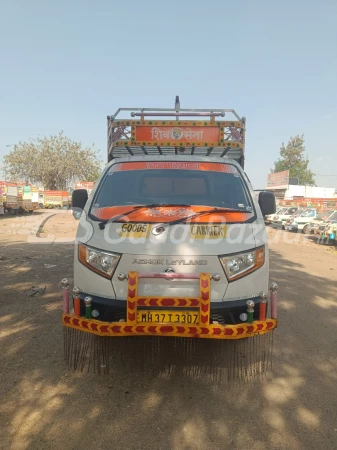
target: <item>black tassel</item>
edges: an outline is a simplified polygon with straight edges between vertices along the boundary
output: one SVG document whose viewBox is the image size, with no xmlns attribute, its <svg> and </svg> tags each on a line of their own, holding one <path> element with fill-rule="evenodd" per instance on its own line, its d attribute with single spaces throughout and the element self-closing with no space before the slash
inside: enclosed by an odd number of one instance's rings
<svg viewBox="0 0 337 450">
<path fill-rule="evenodd" d="M 89 333 L 67 327 L 64 327 L 64 356 L 66 364 L 74 371 L 84 372 L 85 371 L 100 374 L 109 374 L 110 352 L 109 338 L 99 336 Z"/>
<path fill-rule="evenodd" d="M 198 379 L 215 383 L 219 385 L 226 383 L 233 385 L 256 381 L 263 381 L 272 370 L 273 332 L 244 339 L 233 340 L 200 339 L 158 336 L 103 337 L 70 328 L 64 326 L 64 356 L 66 364 L 73 370 L 82 372 L 86 371 L 98 374 L 109 374 L 112 369 L 115 374 L 133 374 L 138 377 L 150 378 L 157 377 L 168 379 L 181 376 L 192 379 Z"/>
</svg>

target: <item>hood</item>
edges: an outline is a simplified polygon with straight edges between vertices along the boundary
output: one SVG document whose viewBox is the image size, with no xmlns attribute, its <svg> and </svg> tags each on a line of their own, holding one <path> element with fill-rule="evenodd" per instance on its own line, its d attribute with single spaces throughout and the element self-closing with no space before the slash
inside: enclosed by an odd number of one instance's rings
<svg viewBox="0 0 337 450">
<path fill-rule="evenodd" d="M 156 234 L 157 224 L 150 224 L 112 223 L 107 225 L 104 230 L 100 230 L 98 222 L 90 221 L 92 231 L 89 235 L 79 228 L 78 237 L 80 241 L 98 249 L 124 254 L 141 255 L 188 255 L 192 256 L 205 255 L 218 255 L 235 253 L 255 248 L 256 244 L 250 223 L 240 224 L 208 224 L 202 223 L 180 224 L 169 226 L 164 225 L 163 230 Z"/>
<path fill-rule="evenodd" d="M 263 218 L 253 223 L 222 225 L 223 236 L 214 236 L 214 230 L 211 225 L 203 224 L 177 224 L 166 228 L 160 234 L 153 234 L 152 230 L 158 224 L 135 224 L 138 226 L 123 229 L 123 225 L 131 225 L 126 223 L 111 223 L 103 230 L 99 229 L 99 222 L 88 220 L 82 215 L 77 234 L 78 240 L 94 248 L 119 254 L 120 260 L 111 281 L 111 291 L 109 295 L 108 280 L 104 281 L 107 298 L 115 295 L 115 299 L 125 299 L 127 294 L 127 281 L 119 281 L 118 274 L 133 271 L 141 273 L 159 273 L 167 271 L 183 274 L 206 272 L 213 274 L 220 274 L 221 278 L 219 282 L 212 281 L 211 296 L 211 302 L 230 301 L 240 298 L 248 298 L 265 289 L 268 278 L 268 256 L 266 247 L 265 262 L 264 266 L 250 275 L 229 284 L 220 261 L 219 256 L 248 251 L 265 244 L 267 240 Z M 199 297 L 199 280 L 175 280 L 171 281 L 154 279 L 143 279 L 139 285 L 139 294 L 143 295 Z M 81 264 L 76 264 L 76 282 L 87 292 L 101 292 L 102 282 L 99 276 L 88 270 Z"/>
</svg>

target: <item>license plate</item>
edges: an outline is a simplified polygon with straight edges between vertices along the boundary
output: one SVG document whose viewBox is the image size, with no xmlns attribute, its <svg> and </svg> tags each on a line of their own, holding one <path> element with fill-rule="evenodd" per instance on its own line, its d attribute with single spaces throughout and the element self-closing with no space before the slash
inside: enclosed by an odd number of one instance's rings
<svg viewBox="0 0 337 450">
<path fill-rule="evenodd" d="M 195 224 L 190 226 L 190 234 L 192 238 L 197 239 L 214 239 L 225 238 L 227 233 L 227 226 L 225 225 L 199 225 Z"/>
<path fill-rule="evenodd" d="M 147 238 L 151 229 L 149 224 L 133 223 L 126 223 L 121 226 L 120 233 L 119 232 L 120 237 L 130 237 L 138 239 L 141 238 Z"/>
<path fill-rule="evenodd" d="M 155 323 L 188 324 L 199 324 L 199 312 L 187 311 L 157 310 L 137 310 L 137 323 Z"/>
</svg>

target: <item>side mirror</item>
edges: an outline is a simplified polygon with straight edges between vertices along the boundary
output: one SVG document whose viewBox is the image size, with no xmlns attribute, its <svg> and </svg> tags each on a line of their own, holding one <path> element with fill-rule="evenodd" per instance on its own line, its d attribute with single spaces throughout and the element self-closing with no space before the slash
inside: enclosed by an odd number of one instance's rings
<svg viewBox="0 0 337 450">
<path fill-rule="evenodd" d="M 263 216 L 274 214 L 276 211 L 276 204 L 275 197 L 274 193 L 266 191 L 263 191 L 259 193 L 258 201 Z"/>
<path fill-rule="evenodd" d="M 73 215 L 75 219 L 80 219 L 83 210 L 88 199 L 88 193 L 86 189 L 78 189 L 73 191 L 72 196 L 72 205 Z"/>
</svg>

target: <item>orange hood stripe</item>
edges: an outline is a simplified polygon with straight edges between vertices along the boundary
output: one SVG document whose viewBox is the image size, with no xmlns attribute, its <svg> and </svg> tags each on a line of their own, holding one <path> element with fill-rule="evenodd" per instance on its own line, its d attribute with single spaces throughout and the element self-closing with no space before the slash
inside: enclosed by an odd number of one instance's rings
<svg viewBox="0 0 337 450">
<path fill-rule="evenodd" d="M 154 223 L 164 223 L 173 221 L 187 216 L 187 215 L 214 208 L 211 207 L 199 206 L 184 207 L 168 206 L 170 207 L 149 208 L 140 209 L 133 212 L 124 217 L 119 218 L 116 222 L 131 222 Z M 226 211 L 202 215 L 203 216 L 190 219 L 190 223 L 207 223 L 211 222 L 215 223 L 230 222 L 241 223 L 245 222 L 252 217 L 253 214 L 248 212 L 224 212 Z M 108 220 L 120 215 L 127 213 L 132 209 L 132 206 L 118 206 L 92 209 L 92 214 L 96 217 L 102 220 Z"/>
</svg>

